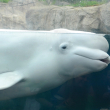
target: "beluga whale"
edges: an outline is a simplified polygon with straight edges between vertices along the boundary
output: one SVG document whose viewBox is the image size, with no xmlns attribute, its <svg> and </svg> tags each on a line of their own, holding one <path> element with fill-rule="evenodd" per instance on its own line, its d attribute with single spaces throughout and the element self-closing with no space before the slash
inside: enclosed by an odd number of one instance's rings
<svg viewBox="0 0 110 110">
<path fill-rule="evenodd" d="M 18 30 L 13 30 L 1 29 L 0 32 L 0 100 L 5 100 L 13 98 L 31 95 L 40 93 L 51 89 L 56 87 L 73 78 L 83 75 L 98 71 L 100 71 L 108 66 L 109 62 L 110 62 L 110 58 L 107 52 L 109 48 L 109 45 L 106 39 L 102 35 L 89 32 L 80 31 L 76 31 L 64 29 L 56 29 L 49 31 L 40 31 Z"/>
</svg>

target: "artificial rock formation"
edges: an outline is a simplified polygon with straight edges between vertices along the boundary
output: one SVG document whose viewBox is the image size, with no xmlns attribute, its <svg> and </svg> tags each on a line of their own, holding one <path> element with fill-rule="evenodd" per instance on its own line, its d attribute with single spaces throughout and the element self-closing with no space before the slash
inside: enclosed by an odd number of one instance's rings
<svg viewBox="0 0 110 110">
<path fill-rule="evenodd" d="M 18 4 L 14 6 L 10 3 L 7 5 L 4 6 L 7 7 L 7 11 L 3 6 L 0 11 L 0 28 L 16 29 L 20 29 L 37 30 L 49 30 L 57 28 L 65 28 L 74 30 L 78 30 L 94 32 L 99 33 L 110 33 L 110 2 L 106 4 L 98 6 L 86 7 L 81 7 L 63 6 L 64 7 L 58 6 L 48 5 L 43 5 L 38 2 L 32 2 L 34 3 L 29 3 L 20 5 Z"/>
</svg>

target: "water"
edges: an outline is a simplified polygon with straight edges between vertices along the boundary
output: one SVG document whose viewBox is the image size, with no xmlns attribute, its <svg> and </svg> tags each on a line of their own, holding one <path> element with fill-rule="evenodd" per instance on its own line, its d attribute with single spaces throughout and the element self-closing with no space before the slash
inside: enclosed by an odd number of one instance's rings
<svg viewBox="0 0 110 110">
<path fill-rule="evenodd" d="M 72 79 L 60 86 L 54 89 L 50 90 L 46 92 L 41 93 L 37 95 L 23 97 L 6 100 L 0 101 L 0 110 L 110 110 L 110 66 L 107 67 L 107 68 L 100 72 L 94 73 L 87 75 L 81 76 L 77 78 Z M 10 3 L 8 7 L 7 5 L 7 4 L 2 5 L 0 4 L 2 10 L 4 10 L 4 12 L 1 12 L 0 15 L 0 28 L 11 29 L 27 29 L 29 28 L 25 26 L 25 21 L 23 25 L 23 21 L 25 20 L 23 20 L 25 15 L 22 15 L 22 19 L 18 20 L 17 17 L 17 16 L 23 14 L 20 12 L 25 12 L 27 11 L 29 7 L 34 7 L 35 5 L 38 1 L 34 0 L 26 0 L 26 2 L 23 2 L 23 0 L 20 1 L 14 0 L 14 4 L 12 4 Z M 110 42 L 110 35 L 106 35 L 105 37 L 107 38 L 108 42 Z M 9 19 L 5 19 L 8 18 L 4 15 L 7 15 L 9 14 L 10 17 Z M 20 11 L 16 11 L 15 9 L 20 9 Z M 19 26 L 18 22 L 22 23 Z M 108 53 L 110 56 L 110 49 Z M 50 1 L 48 0 L 47 2 L 49 3 Z M 49 49 L 52 51 L 52 48 Z M 10 9 L 9 7 L 10 5 L 11 7 Z M 65 0 L 66 2 L 68 1 L 66 0 Z M 43 7 L 42 4 L 41 7 Z M 12 16 L 10 16 L 10 15 L 14 15 Z M 96 0 L 98 1 L 100 0 Z"/>
</svg>

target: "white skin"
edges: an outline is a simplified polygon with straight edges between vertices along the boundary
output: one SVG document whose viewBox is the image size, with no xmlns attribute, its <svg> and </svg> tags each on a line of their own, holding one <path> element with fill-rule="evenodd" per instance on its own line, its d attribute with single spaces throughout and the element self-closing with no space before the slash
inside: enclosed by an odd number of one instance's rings
<svg viewBox="0 0 110 110">
<path fill-rule="evenodd" d="M 108 43 L 105 38 L 100 35 L 99 35 L 92 33 L 80 32 L 76 31 L 72 31 L 64 29 L 56 29 L 58 30 L 48 31 L 24 31 L 4 30 L 0 30 L 0 74 L 1 72 L 0 79 L 0 100 L 1 100 L 18 97 L 27 95 L 36 94 L 56 87 L 68 80 L 82 75 L 101 70 L 108 66 L 109 60 L 109 55 L 106 53 L 109 47 Z"/>
</svg>

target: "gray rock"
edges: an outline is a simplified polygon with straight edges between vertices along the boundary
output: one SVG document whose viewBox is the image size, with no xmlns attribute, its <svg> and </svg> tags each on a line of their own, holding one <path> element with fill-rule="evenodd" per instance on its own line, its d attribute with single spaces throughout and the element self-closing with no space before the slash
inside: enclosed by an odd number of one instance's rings
<svg viewBox="0 0 110 110">
<path fill-rule="evenodd" d="M 75 30 L 80 30 L 93 32 L 100 33 L 110 33 L 110 28 L 109 30 L 110 24 L 110 11 L 110 3 L 107 4 L 99 6 L 89 7 L 80 7 L 76 8 L 68 6 L 64 7 L 52 6 L 50 6 L 39 8 L 30 9 L 27 13 L 26 16 L 27 27 L 28 29 L 37 30 L 48 30 L 58 28 L 65 28 Z"/>
<path fill-rule="evenodd" d="M 100 26 L 99 13 L 99 7 L 95 7 L 81 8 L 65 7 L 50 6 L 48 7 L 49 6 L 35 9 L 31 9 L 27 12 L 26 17 L 27 27 L 28 29 L 39 30 L 48 30 L 56 28 L 66 28 L 74 30 L 80 30 L 89 31 L 98 32 L 100 27 L 98 26 Z"/>
<path fill-rule="evenodd" d="M 86 7 L 79 7 L 63 6 L 64 7 L 49 5 L 49 6 L 41 4 L 41 3 L 36 0 L 24 0 L 25 2 L 15 0 L 12 2 L 7 3 L 9 4 L 0 3 L 1 10 L 0 11 L 0 28 L 13 29 L 20 29 L 39 30 L 49 30 L 57 28 L 65 28 L 74 30 L 78 30 L 94 32 L 99 33 L 110 33 L 110 2 L 106 4 L 98 6 Z M 20 3 L 22 2 L 22 4 Z"/>
<path fill-rule="evenodd" d="M 100 18 L 102 22 L 101 23 L 101 30 L 106 33 L 110 33 L 110 2 L 107 4 L 105 4 L 101 7 L 100 12 Z"/>
</svg>

